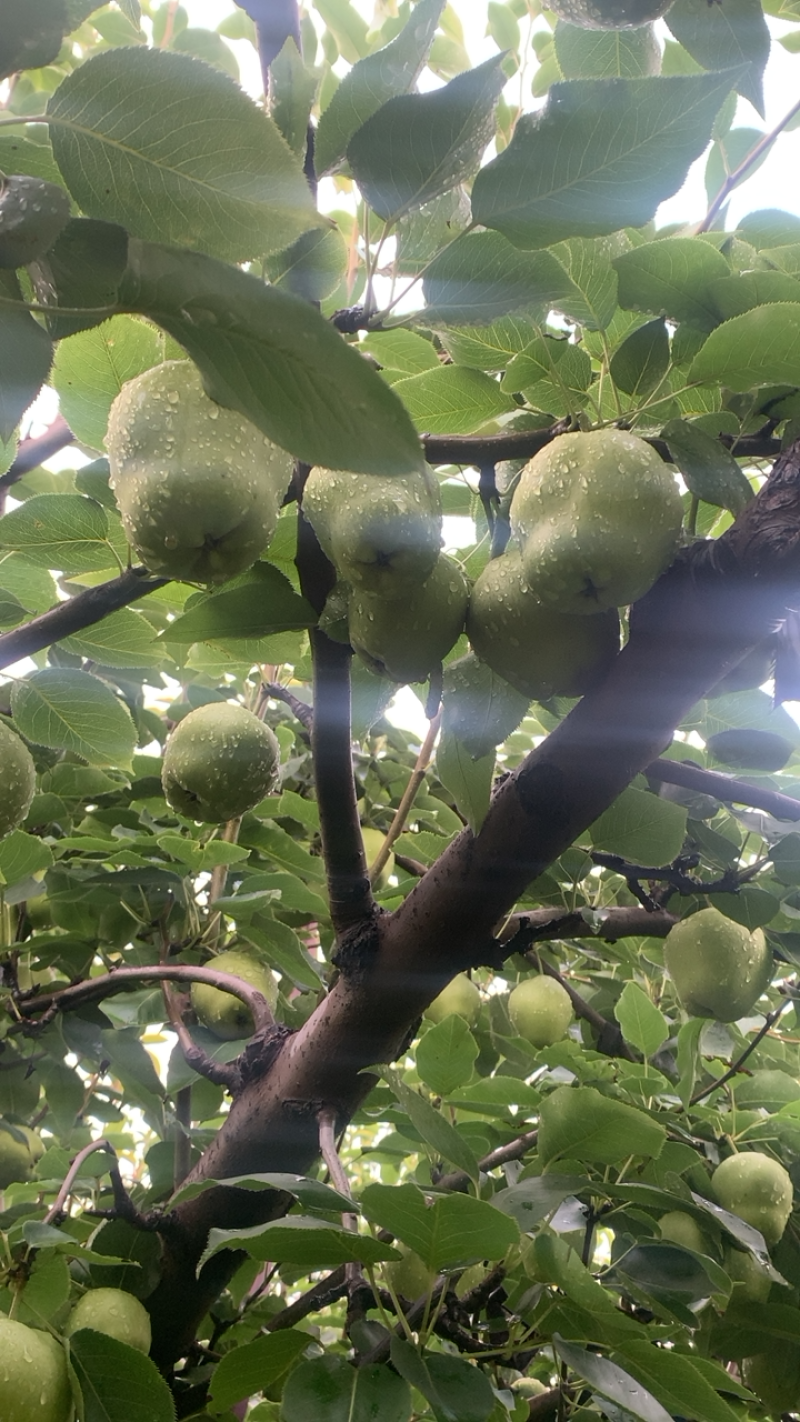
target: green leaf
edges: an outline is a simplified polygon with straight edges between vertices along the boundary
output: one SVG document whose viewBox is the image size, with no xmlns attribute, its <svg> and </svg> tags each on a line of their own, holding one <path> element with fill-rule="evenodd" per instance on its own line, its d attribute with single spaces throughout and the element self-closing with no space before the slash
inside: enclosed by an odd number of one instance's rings
<svg viewBox="0 0 800 1422">
<path fill-rule="evenodd" d="M 95 450 L 102 451 L 105 446 L 106 426 L 111 405 L 127 381 L 163 360 L 163 341 L 155 329 L 138 318 L 127 316 L 118 316 L 103 324 L 59 342 L 54 365 L 52 383 L 59 396 L 60 409 L 77 440 Z"/>
<path fill-rule="evenodd" d="M 370 332 L 359 348 L 373 356 L 385 370 L 405 376 L 417 375 L 426 370 L 439 369 L 440 363 L 435 348 L 431 341 L 408 330 L 398 328 L 394 330 Z"/>
<path fill-rule="evenodd" d="M 47 105 L 54 155 L 72 195 L 86 215 L 120 223 L 135 236 L 195 249 L 235 262 L 283 249 L 304 231 L 320 224 L 301 166 L 272 121 L 225 74 L 188 56 L 153 48 L 122 47 L 95 54 L 65 78 Z"/>
<path fill-rule="evenodd" d="M 666 1138 L 666 1129 L 640 1110 L 604 1096 L 594 1088 L 587 1086 L 561 1086 L 546 1097 L 541 1106 L 538 1144 L 540 1157 L 545 1164 L 561 1156 L 589 1163 L 612 1164 L 630 1156 L 658 1157 Z"/>
<path fill-rule="evenodd" d="M 400 1075 L 390 1067 L 384 1066 L 381 1070 L 381 1074 L 400 1103 L 416 1130 L 433 1153 L 444 1158 L 476 1180 L 479 1173 L 476 1159 L 462 1134 L 419 1093 L 407 1085 Z"/>
<path fill-rule="evenodd" d="M 507 78 L 501 67 L 503 55 L 497 55 L 460 75 L 441 88 L 425 94 L 405 94 L 390 99 L 359 128 L 348 144 L 347 157 L 352 173 L 370 207 L 386 221 L 394 222 L 413 208 L 419 208 L 458 185 L 476 170 L 483 150 L 494 135 L 494 109 Z"/>
<path fill-rule="evenodd" d="M 735 86 L 739 93 L 751 102 L 760 115 L 764 116 L 763 75 L 770 51 L 770 32 L 759 0 L 725 0 L 724 12 L 716 13 L 716 7 L 707 13 L 702 12 L 689 0 L 676 0 L 669 8 L 666 23 L 674 37 L 695 61 L 708 70 L 720 70 L 737 66 L 744 66 Z"/>
<path fill-rule="evenodd" d="M 10 15 L 6 14 L 0 38 L 0 79 L 22 70 L 35 69 L 48 64 L 58 55 L 62 38 L 67 30 L 67 19 L 63 0 L 40 0 L 35 7 L 28 4 L 26 0 L 19 0 L 11 9 Z"/>
<path fill-rule="evenodd" d="M 516 1222 L 489 1203 L 466 1195 L 455 1194 L 437 1199 L 431 1206 L 427 1205 L 423 1193 L 415 1184 L 394 1185 L 371 1184 L 363 1190 L 360 1203 L 367 1218 L 374 1224 L 389 1231 L 420 1256 L 429 1268 L 436 1271 L 465 1265 L 481 1259 L 501 1259 L 507 1248 L 520 1240 Z"/>
<path fill-rule="evenodd" d="M 310 114 L 317 91 L 319 75 L 305 66 L 294 38 L 290 35 L 270 66 L 270 116 L 291 150 L 302 163 L 305 158 Z M 319 131 L 317 127 L 315 159 L 318 155 Z"/>
<path fill-rule="evenodd" d="M 239 410 L 271 439 L 305 461 L 356 472 L 399 474 L 418 468 L 422 459 L 418 437 L 403 405 L 374 370 L 312 306 L 245 273 L 201 255 L 148 244 L 133 243 L 126 305 L 152 318 L 186 349 L 201 371 L 208 393 L 222 405 Z"/>
<path fill-rule="evenodd" d="M 627 337 L 613 354 L 609 367 L 611 377 L 618 389 L 638 399 L 645 398 L 656 390 L 666 374 L 670 363 L 670 344 L 666 324 L 662 317 L 638 327 Z"/>
<path fill-rule="evenodd" d="M 200 641 L 210 641 L 268 636 L 273 633 L 314 626 L 316 615 L 310 605 L 293 589 L 285 575 L 268 562 L 259 562 L 238 582 L 238 586 L 215 593 L 194 604 L 190 610 L 170 623 L 161 635 L 166 641 L 188 644 Z"/>
<path fill-rule="evenodd" d="M 485 1422 L 494 1413 L 496 1397 L 488 1376 L 465 1359 L 443 1353 L 426 1353 L 425 1360 L 428 1376 L 433 1386 L 432 1403 L 436 1412 L 436 1400 L 439 1402 L 438 1416 L 448 1422 Z"/>
<path fill-rule="evenodd" d="M 670 864 L 681 851 L 686 831 L 687 811 L 681 806 L 630 785 L 589 828 L 588 834 L 595 848 L 617 854 L 634 862 L 657 866 Z"/>
<path fill-rule="evenodd" d="M 709 290 L 711 283 L 730 276 L 730 268 L 724 257 L 709 243 L 698 239 L 677 237 L 646 243 L 616 258 L 614 263 L 619 279 L 619 302 L 623 308 L 664 314 L 674 320 L 688 323 L 702 330 L 709 330 L 719 323 L 719 315 Z"/>
<path fill-rule="evenodd" d="M 27 311 L 0 304 L 0 442 L 9 443 L 24 412 L 36 397 L 48 375 L 53 358 L 53 346 L 46 333 Z M 23 297 L 15 272 L 0 270 L 0 297 L 4 301 L 21 302 Z"/>
<path fill-rule="evenodd" d="M 800 282 L 782 272 L 770 270 L 758 270 L 740 273 L 712 281 L 708 292 L 721 322 L 755 307 L 779 302 L 800 303 Z"/>
<path fill-rule="evenodd" d="M 444 676 L 442 727 L 444 735 L 453 737 L 476 763 L 485 758 L 519 726 L 528 709 L 529 700 L 473 655 L 469 655 L 447 666 Z"/>
<path fill-rule="evenodd" d="M 0 518 L 0 548 L 22 552 L 37 567 L 60 570 L 69 574 L 79 574 L 118 566 L 109 538 L 108 516 L 102 506 L 94 500 L 81 495 L 65 494 L 36 494 L 18 508 Z"/>
<path fill-rule="evenodd" d="M 50 867 L 53 863 L 53 856 L 49 846 L 38 837 L 17 829 L 0 840 L 0 879 L 6 887 L 16 884 Z"/>
<path fill-rule="evenodd" d="M 431 262 L 422 281 L 427 307 L 419 318 L 429 325 L 484 325 L 514 310 L 539 306 L 542 317 L 565 287 L 563 268 L 549 252 L 521 253 L 499 233 L 494 232 L 464 233 Z"/>
<path fill-rule="evenodd" d="M 92 219 L 77 218 L 70 220 L 46 255 L 29 270 L 37 300 L 52 311 L 45 318 L 46 327 L 54 339 L 60 339 L 103 323 L 116 307 L 121 282 L 126 270 L 128 253 L 128 232 L 120 225 Z M 85 315 L 57 315 L 58 307 L 87 308 Z"/>
<path fill-rule="evenodd" d="M 179 1188 L 172 1197 L 170 1203 L 173 1207 L 179 1203 L 190 1200 L 207 1191 L 222 1186 L 229 1188 L 254 1191 L 276 1190 L 293 1195 L 307 1210 L 325 1213 L 349 1211 L 356 1211 L 358 1207 L 354 1202 L 321 1181 L 288 1173 L 269 1172 L 261 1174 L 251 1174 L 226 1178 L 222 1180 L 207 1178 L 201 1181 L 194 1181 Z M 179 1065 L 176 1080 L 172 1080 L 172 1064 L 170 1064 L 170 1090 L 178 1089 L 178 1083 L 183 1081 Z"/>
<path fill-rule="evenodd" d="M 592 371 L 590 358 L 586 352 L 562 337 L 543 334 L 539 332 L 526 348 L 508 364 L 503 381 L 504 387 L 516 391 L 535 387 L 545 381 L 558 389 L 587 389 L 590 382 Z"/>
<path fill-rule="evenodd" d="M 639 985 L 632 981 L 628 981 L 614 1008 L 614 1016 L 619 1023 L 626 1042 L 637 1048 L 647 1058 L 651 1057 L 668 1037 L 669 1031 L 667 1020 Z"/>
<path fill-rule="evenodd" d="M 696 1367 L 692 1358 L 672 1350 L 663 1350 L 647 1342 L 631 1341 L 620 1346 L 615 1355 L 616 1360 L 653 1393 L 672 1414 L 695 1417 L 700 1422 L 734 1422 L 739 1413 L 724 1401 Z"/>
<path fill-rule="evenodd" d="M 151 1360 L 138 1350 L 109 1336 L 90 1330 L 80 1330 L 69 1339 L 69 1355 L 83 1395 L 84 1422 L 174 1422 L 175 1410 L 172 1396 L 166 1383 Z"/>
<path fill-rule="evenodd" d="M 719 325 L 710 335 L 695 358 L 690 371 L 690 379 L 702 382 L 722 383 L 735 391 L 751 390 L 755 386 L 776 383 L 796 384 L 800 346 L 800 304 L 780 302 L 750 310 Z"/>
<path fill-rule="evenodd" d="M 393 1247 L 368 1236 L 358 1234 L 313 1218 L 292 1215 L 286 1219 L 243 1229 L 212 1229 L 201 1262 L 201 1266 L 218 1252 L 230 1249 L 244 1250 L 251 1258 L 295 1265 L 308 1270 L 335 1268 L 344 1263 L 354 1261 L 370 1265 L 399 1257 Z"/>
<path fill-rule="evenodd" d="M 129 764 L 136 741 L 136 730 L 129 712 L 109 688 L 95 677 L 82 671 L 60 668 L 46 668 L 13 685 L 11 695 L 12 710 L 18 730 L 35 744 L 76 753 L 93 765 Z"/>
<path fill-rule="evenodd" d="M 551 250 L 565 274 L 555 304 L 567 317 L 591 330 L 603 330 L 609 325 L 617 308 L 617 276 L 611 261 L 620 249 L 620 237 L 590 239 L 577 237 L 556 244 Z"/>
<path fill-rule="evenodd" d="M 624 226 L 640 227 L 652 218 L 659 204 L 679 189 L 693 160 L 704 150 L 718 109 L 740 71 L 729 71 L 724 74 L 626 79 L 575 80 L 551 85 L 545 109 L 519 118 L 511 143 L 476 175 L 472 195 L 473 220 L 498 230 L 522 248 L 549 246 L 565 238 L 597 236 L 617 231 Z"/>
<path fill-rule="evenodd" d="M 452 795 L 460 812 L 467 821 L 473 833 L 477 834 L 489 808 L 495 761 L 494 751 L 475 759 L 464 743 L 451 733 L 443 733 L 440 739 L 436 756 L 437 771 L 444 786 Z"/>
<path fill-rule="evenodd" d="M 315 0 L 315 8 L 334 38 L 342 56 L 349 64 L 354 64 L 369 52 L 369 26 L 348 0 Z"/>
<path fill-rule="evenodd" d="M 607 1359 L 574 1344 L 565 1342 L 560 1336 L 554 1335 L 554 1344 L 558 1354 L 574 1372 L 584 1379 L 595 1392 L 614 1403 L 627 1414 L 646 1422 L 671 1422 L 671 1415 L 652 1394 L 643 1387 L 625 1370 Z"/>
<path fill-rule="evenodd" d="M 455 365 L 441 366 L 397 381 L 393 388 L 408 410 L 418 429 L 423 432 L 435 434 L 469 434 L 500 416 L 517 410 L 516 404 L 491 377 L 481 371 Z"/>
<path fill-rule="evenodd" d="M 386 1365 L 373 1364 L 355 1368 L 341 1356 L 329 1354 L 301 1363 L 292 1373 L 284 1390 L 281 1406 L 282 1422 L 338 1422 L 403 1422 L 408 1422 L 412 1412 L 411 1395 L 408 1383 Z"/>
<path fill-rule="evenodd" d="M 430 1028 L 421 1040 L 417 1049 L 416 1064 L 421 1080 L 437 1095 L 448 1096 L 457 1088 L 469 1081 L 474 1062 L 478 1054 L 478 1046 L 466 1022 L 459 1016 L 452 1014 L 443 1021 Z"/>
<path fill-rule="evenodd" d="M 163 659 L 153 629 L 144 616 L 129 609 L 122 609 L 108 615 L 101 621 L 77 634 L 62 639 L 57 645 L 66 651 L 110 668 L 143 668 L 157 665 Z"/>
<path fill-rule="evenodd" d="M 315 166 L 320 176 L 338 166 L 343 159 L 350 140 L 359 128 L 389 99 L 407 93 L 414 87 L 430 50 L 445 0 L 419 0 L 404 27 L 388 45 L 358 61 L 345 76 L 320 118 L 315 141 Z"/>
<path fill-rule="evenodd" d="M 661 62 L 661 52 L 653 26 L 649 24 L 626 30 L 587 30 L 559 19 L 554 30 L 554 48 L 560 70 L 565 79 L 611 78 L 635 78 L 659 74 Z"/>
<path fill-rule="evenodd" d="M 284 1376 L 309 1345 L 309 1335 L 298 1330 L 287 1329 L 270 1335 L 258 1337 L 233 1349 L 225 1354 L 213 1373 L 210 1390 L 210 1397 L 215 1409 L 223 1410 L 242 1400 L 267 1389 Z"/>
<path fill-rule="evenodd" d="M 724 445 L 696 425 L 677 419 L 669 422 L 662 431 L 662 437 L 667 443 L 671 457 L 681 473 L 691 493 L 706 502 L 728 509 L 736 516 L 753 497 L 752 488 L 738 463 Z"/>
<path fill-rule="evenodd" d="M 459 365 L 486 371 L 504 370 L 511 359 L 525 349 L 533 337 L 535 328 L 527 318 L 510 315 L 499 318 L 488 326 L 445 329 L 442 335 L 442 342 L 452 359 Z"/>
</svg>

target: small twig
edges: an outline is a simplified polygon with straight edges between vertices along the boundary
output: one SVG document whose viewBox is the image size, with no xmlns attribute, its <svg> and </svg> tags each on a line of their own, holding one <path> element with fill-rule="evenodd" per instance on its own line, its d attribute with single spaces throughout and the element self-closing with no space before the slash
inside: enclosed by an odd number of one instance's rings
<svg viewBox="0 0 800 1422">
<path fill-rule="evenodd" d="M 694 865 L 697 861 L 697 855 L 677 860 L 671 866 L 647 866 L 631 863 L 619 855 L 592 850 L 590 857 L 597 866 L 609 869 L 622 877 L 635 893 L 642 880 L 667 883 L 677 893 L 685 896 L 698 894 L 735 893 L 740 886 L 740 874 L 734 869 L 729 869 L 715 881 L 704 881 L 685 872 L 684 866 Z M 648 909 L 650 904 L 643 904 Z"/>
<path fill-rule="evenodd" d="M 311 734 L 313 723 L 313 711 L 312 707 L 297 697 L 287 688 L 278 683 L 270 681 L 265 683 L 263 687 L 269 698 L 279 701 L 288 706 L 297 719 L 308 733 Z"/>
<path fill-rule="evenodd" d="M 794 1002 L 793 998 L 787 997 L 778 1007 L 768 1014 L 762 1026 L 742 1053 L 721 1076 L 697 1091 L 689 1100 L 689 1106 L 697 1104 L 712 1092 L 726 1083 L 741 1071 L 743 1065 L 771 1029 L 786 1007 Z"/>
<path fill-rule="evenodd" d="M 345 1266 L 341 1265 L 315 1284 L 297 1299 L 267 1321 L 264 1326 L 266 1332 L 274 1332 L 293 1327 L 311 1313 L 333 1304 L 343 1297 L 348 1291 L 348 1284 L 345 1272 Z"/>
<path fill-rule="evenodd" d="M 429 766 L 441 720 L 441 711 L 431 720 L 416 760 L 415 765 L 383 842 L 369 870 L 370 883 L 374 884 L 388 861 L 392 846 L 402 833 L 415 798 L 424 780 Z"/>
<path fill-rule="evenodd" d="M 538 1128 L 523 1134 L 503 1146 L 496 1148 L 478 1161 L 479 1171 L 487 1173 L 511 1161 L 518 1160 L 537 1144 L 538 1136 Z M 437 1178 L 436 1185 L 438 1189 L 445 1189 L 464 1193 L 469 1190 L 471 1183 L 470 1177 L 464 1171 L 455 1171 Z"/>
<path fill-rule="evenodd" d="M 763 136 L 761 140 L 748 152 L 733 172 L 729 174 L 710 206 L 703 220 L 696 229 L 698 234 L 707 231 L 730 194 L 745 175 L 772 145 L 780 134 L 800 111 L 800 100 L 798 100 L 771 131 Z"/>
<path fill-rule="evenodd" d="M 169 579 L 155 578 L 144 567 L 133 567 L 109 582 L 89 588 L 19 627 L 0 635 L 0 670 L 53 644 L 100 622 L 108 615 L 167 585 Z"/>
<path fill-rule="evenodd" d="M 80 1150 L 72 1161 L 62 1184 L 52 1205 L 46 1213 L 44 1217 L 43 1223 L 50 1224 L 62 1215 L 65 1203 L 84 1162 L 92 1153 L 103 1151 L 111 1156 L 115 1166 L 117 1161 L 117 1155 L 112 1145 L 105 1139 L 98 1141 L 92 1142 Z"/>
<path fill-rule="evenodd" d="M 397 866 L 416 877 L 423 877 L 427 872 L 427 867 L 419 861 L 408 856 L 395 852 L 395 862 Z"/>
<path fill-rule="evenodd" d="M 643 773 L 650 779 L 709 794 L 726 803 L 737 803 L 763 810 L 779 819 L 795 821 L 800 820 L 800 800 L 715 771 L 706 770 L 688 763 L 660 758 L 647 766 Z"/>
</svg>

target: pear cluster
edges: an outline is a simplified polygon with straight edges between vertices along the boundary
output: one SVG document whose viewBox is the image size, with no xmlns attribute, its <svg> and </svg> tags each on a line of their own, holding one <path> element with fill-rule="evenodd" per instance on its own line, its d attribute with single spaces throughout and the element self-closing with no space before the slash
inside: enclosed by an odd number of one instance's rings
<svg viewBox="0 0 800 1422">
<path fill-rule="evenodd" d="M 441 506 L 434 478 L 426 469 L 398 478 L 313 469 L 304 488 L 303 509 L 340 580 L 335 599 L 340 618 L 328 620 L 370 668 L 400 682 L 424 680 L 450 651 L 465 626 L 477 657 L 529 699 L 581 695 L 602 677 L 619 649 L 619 607 L 642 597 L 674 557 L 680 532 L 682 504 L 674 476 L 646 442 L 625 431 L 605 430 L 560 436 L 532 459 L 521 473 L 510 511 L 512 538 L 508 551 L 488 564 L 470 592 L 457 562 L 441 553 Z M 346 616 L 340 627 L 343 591 Z"/>
<path fill-rule="evenodd" d="M 205 393 L 199 372 L 191 361 L 168 361 L 127 382 L 111 408 L 106 439 L 113 488 L 127 537 L 148 570 L 164 577 L 218 584 L 250 567 L 267 547 L 275 531 L 282 501 L 292 475 L 293 457 L 270 442 L 253 424 L 235 411 L 219 405 Z"/>
</svg>

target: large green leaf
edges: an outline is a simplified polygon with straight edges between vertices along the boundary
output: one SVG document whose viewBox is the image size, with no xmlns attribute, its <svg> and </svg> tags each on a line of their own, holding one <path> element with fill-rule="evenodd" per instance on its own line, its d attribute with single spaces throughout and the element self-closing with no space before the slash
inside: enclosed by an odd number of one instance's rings
<svg viewBox="0 0 800 1422">
<path fill-rule="evenodd" d="M 62 639 L 58 645 L 66 651 L 110 668 L 143 668 L 156 665 L 163 660 L 163 654 L 156 640 L 155 632 L 144 616 L 124 607 L 81 632 Z"/>
<path fill-rule="evenodd" d="M 103 324 L 60 341 L 57 347 L 52 382 L 59 396 L 60 409 L 77 440 L 97 451 L 104 450 L 107 421 L 111 405 L 125 382 L 157 364 L 163 359 L 163 339 L 151 325 L 131 316 L 118 316 Z"/>
<path fill-rule="evenodd" d="M 398 474 L 420 467 L 422 455 L 418 437 L 405 408 L 368 362 L 346 343 L 314 307 L 243 272 L 206 256 L 146 243 L 132 242 L 129 278 L 123 297 L 126 308 L 150 316 L 184 347 L 201 370 L 208 393 L 221 404 L 239 410 L 269 437 L 301 460 L 356 472 Z"/>
<path fill-rule="evenodd" d="M 252 1258 L 296 1265 L 308 1270 L 337 1267 L 343 1263 L 354 1261 L 370 1264 L 397 1259 L 397 1253 L 391 1246 L 369 1236 L 358 1234 L 313 1218 L 291 1216 L 286 1219 L 244 1229 L 211 1229 L 202 1264 L 222 1250 L 233 1249 L 246 1251 Z"/>
<path fill-rule="evenodd" d="M 634 862 L 660 866 L 668 864 L 680 853 L 685 836 L 687 812 L 683 807 L 630 785 L 589 828 L 588 834 L 595 848 L 617 854 Z"/>
<path fill-rule="evenodd" d="M 71 575 L 118 566 L 109 535 L 109 520 L 105 509 L 93 499 L 77 494 L 40 494 L 32 497 L 0 519 L 0 547 L 22 553 L 39 568 L 58 569 Z"/>
<path fill-rule="evenodd" d="M 624 226 L 639 227 L 652 218 L 659 204 L 679 189 L 690 166 L 706 147 L 717 111 L 741 71 L 731 69 L 723 74 L 622 79 L 577 80 L 551 85 L 546 106 L 539 113 L 523 115 L 507 148 L 479 172 L 472 189 L 473 220 L 498 230 L 521 248 L 543 247 L 574 236 L 593 237 L 617 231 Z"/>
<path fill-rule="evenodd" d="M 706 12 L 689 0 L 674 0 L 665 19 L 674 37 L 692 57 L 707 70 L 719 70 L 736 66 L 745 66 L 735 84 L 739 93 L 751 102 L 760 115 L 764 116 L 763 75 L 770 51 L 770 32 L 759 0 L 725 0 L 724 5 L 712 5 Z"/>
<path fill-rule="evenodd" d="M 355 133 L 347 148 L 347 160 L 367 202 L 382 219 L 393 222 L 409 211 L 421 207 L 456 186 L 475 171 L 483 151 L 494 134 L 494 110 L 506 78 L 501 66 L 503 55 L 498 55 L 458 76 L 442 88 L 425 94 L 405 94 L 389 100 Z"/>
<path fill-rule="evenodd" d="M 221 1410 L 262 1391 L 284 1376 L 309 1345 L 309 1335 L 298 1330 L 287 1329 L 280 1332 L 256 1338 L 252 1341 L 234 1348 L 223 1356 L 212 1377 L 210 1396 L 215 1408 Z"/>
<path fill-rule="evenodd" d="M 648 1057 L 654 1054 L 669 1035 L 669 1028 L 664 1016 L 638 984 L 629 980 L 614 1008 L 614 1014 L 621 1027 L 625 1040 Z"/>
<path fill-rule="evenodd" d="M 566 1343 L 561 1337 L 555 1337 L 554 1341 L 558 1354 L 571 1369 L 586 1381 L 593 1390 L 622 1409 L 624 1413 L 646 1422 L 671 1422 L 671 1415 L 651 1393 L 634 1379 L 626 1370 L 604 1358 L 572 1343 Z"/>
<path fill-rule="evenodd" d="M 80 1330 L 69 1339 L 70 1356 L 83 1396 L 84 1422 L 174 1422 L 175 1414 L 174 1402 L 166 1383 L 151 1360 L 138 1350 L 112 1337 L 90 1330 Z"/>
<path fill-rule="evenodd" d="M 52 667 L 36 672 L 13 685 L 11 699 L 15 722 L 22 734 L 37 745 L 75 752 L 93 765 L 128 764 L 136 741 L 136 730 L 129 712 L 108 686 L 90 674 L 77 670 Z"/>
<path fill-rule="evenodd" d="M 516 404 L 491 377 L 481 371 L 456 365 L 438 367 L 395 382 L 393 389 L 402 400 L 419 431 L 433 434 L 469 434 L 500 416 L 517 410 Z"/>
<path fill-rule="evenodd" d="M 429 1207 L 421 1190 L 411 1183 L 397 1186 L 370 1184 L 362 1192 L 360 1204 L 367 1218 L 376 1225 L 388 1230 L 415 1252 L 435 1271 L 460 1266 L 485 1258 L 501 1258 L 508 1247 L 519 1240 L 517 1222 L 488 1203 L 463 1194 L 454 1194 L 438 1199 Z"/>
<path fill-rule="evenodd" d="M 732 454 L 719 441 L 698 427 L 682 420 L 671 420 L 662 431 L 662 437 L 666 440 L 671 457 L 679 469 L 691 493 L 697 498 L 728 509 L 736 516 L 754 496 L 748 480 Z"/>
<path fill-rule="evenodd" d="M 422 284 L 428 308 L 419 317 L 426 324 L 483 325 L 514 310 L 533 308 L 542 316 L 564 290 L 566 284 L 562 267 L 549 252 L 522 254 L 498 232 L 464 233 L 429 264 Z"/>
<path fill-rule="evenodd" d="M 394 1069 L 384 1065 L 381 1073 L 400 1103 L 415 1129 L 432 1152 L 450 1162 L 476 1181 L 479 1173 L 476 1159 L 465 1138 L 446 1117 L 406 1083 Z"/>
<path fill-rule="evenodd" d="M 703 240 L 676 237 L 643 244 L 613 260 L 619 279 L 619 302 L 624 308 L 666 315 L 676 321 L 686 322 L 703 330 L 711 330 L 719 321 L 718 311 L 709 291 L 711 283 L 730 276 L 730 266 L 718 250 Z"/>
<path fill-rule="evenodd" d="M 650 1343 L 633 1341 L 624 1344 L 617 1350 L 616 1359 L 654 1394 L 668 1409 L 671 1413 L 696 1418 L 700 1422 L 734 1422 L 739 1413 L 722 1399 L 696 1366 L 692 1358 L 659 1348 Z"/>
<path fill-rule="evenodd" d="M 797 384 L 800 367 L 800 303 L 779 302 L 750 310 L 723 323 L 712 332 L 695 358 L 690 371 L 690 379 L 720 383 L 738 391 L 745 391 L 760 385 L 778 383 Z"/>
<path fill-rule="evenodd" d="M 549 1162 L 561 1157 L 593 1163 L 612 1164 L 631 1156 L 658 1157 L 666 1138 L 665 1127 L 640 1110 L 603 1095 L 591 1086 L 561 1086 L 544 1099 L 540 1110 L 539 1152 L 543 1162 Z"/>
<path fill-rule="evenodd" d="M 293 590 L 287 578 L 272 565 L 261 561 L 238 581 L 238 586 L 207 596 L 169 624 L 161 635 L 165 640 L 184 644 L 205 641 L 264 637 L 277 632 L 310 627 L 316 623 L 316 615 L 308 602 Z"/>
<path fill-rule="evenodd" d="M 301 165 L 274 124 L 227 75 L 188 56 L 151 48 L 122 47 L 96 54 L 66 77 L 47 105 L 54 155 L 72 195 L 86 215 L 120 223 L 138 237 L 204 250 L 233 262 L 280 250 L 319 221 Z"/>
<path fill-rule="evenodd" d="M 494 750 L 475 759 L 466 744 L 449 731 L 441 735 L 436 756 L 437 771 L 442 782 L 452 795 L 460 812 L 464 817 L 473 833 L 477 833 L 488 811 L 495 763 Z"/>
<path fill-rule="evenodd" d="M 406 93 L 413 88 L 430 50 L 445 0 L 419 0 L 402 30 L 388 45 L 358 61 L 345 76 L 322 115 L 317 128 L 315 146 L 315 165 L 320 176 L 336 167 L 343 160 L 350 138 L 389 99 Z"/>
<path fill-rule="evenodd" d="M 282 1397 L 281 1416 L 284 1422 L 340 1422 L 407 1422 L 412 1412 L 410 1389 L 407 1382 L 388 1367 L 373 1364 L 356 1368 L 341 1356 L 330 1354 L 301 1363 L 291 1374 Z"/>
<path fill-rule="evenodd" d="M 633 78 L 659 74 L 662 53 L 651 24 L 625 30 L 601 30 L 587 29 L 559 20 L 554 31 L 554 48 L 559 67 L 565 79 L 603 78 Z"/>
<path fill-rule="evenodd" d="M 22 415 L 37 395 L 47 377 L 53 359 L 53 346 L 46 333 L 27 311 L 0 304 L 0 442 L 6 443 L 10 441 Z M 23 296 L 14 271 L 0 271 L 0 299 L 5 302 L 22 303 Z"/>
</svg>

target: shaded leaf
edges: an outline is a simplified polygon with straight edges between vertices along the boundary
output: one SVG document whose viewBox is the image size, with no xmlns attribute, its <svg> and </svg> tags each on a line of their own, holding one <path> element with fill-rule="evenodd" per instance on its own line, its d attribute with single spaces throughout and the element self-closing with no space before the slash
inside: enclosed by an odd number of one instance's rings
<svg viewBox="0 0 800 1422">
<path fill-rule="evenodd" d="M 437 771 L 444 786 L 452 794 L 458 808 L 467 821 L 473 833 L 477 833 L 488 811 L 495 763 L 494 751 L 475 759 L 464 743 L 451 733 L 443 733 L 439 742 L 436 758 Z"/>
<path fill-rule="evenodd" d="M 288 580 L 277 568 L 266 562 L 259 562 L 238 582 L 238 586 L 215 593 L 194 604 L 190 610 L 170 623 L 161 635 L 165 641 L 187 644 L 196 642 L 268 636 L 272 633 L 314 626 L 317 616 L 305 599 L 295 592 Z"/>
<path fill-rule="evenodd" d="M 174 1422 L 175 1410 L 171 1393 L 153 1362 L 140 1351 L 107 1335 L 90 1330 L 80 1330 L 69 1339 L 69 1354 L 79 1382 L 83 1398 L 85 1422 Z"/>
<path fill-rule="evenodd" d="M 753 497 L 753 491 L 743 471 L 731 453 L 716 439 L 697 426 L 681 420 L 672 420 L 662 429 L 662 438 L 666 440 L 673 461 L 680 471 L 691 493 L 706 502 L 729 509 L 736 516 Z"/>
<path fill-rule="evenodd" d="M 709 243 L 696 239 L 676 237 L 643 244 L 617 257 L 613 262 L 619 278 L 619 302 L 624 308 L 664 314 L 676 321 L 687 322 L 703 330 L 709 330 L 718 323 L 719 315 L 709 292 L 711 282 L 730 276 L 730 268 L 724 257 Z"/>
<path fill-rule="evenodd" d="M 748 311 L 723 323 L 712 332 L 695 358 L 690 371 L 691 380 L 716 382 L 726 385 L 736 391 L 744 391 L 760 385 L 778 383 L 796 384 L 800 351 L 800 304 L 781 302 Z"/>
<path fill-rule="evenodd" d="M 562 1085 L 544 1099 L 540 1110 L 539 1151 L 542 1161 L 549 1162 L 561 1156 L 586 1162 L 612 1164 L 633 1155 L 658 1157 L 666 1138 L 665 1128 L 642 1111 L 604 1096 L 591 1086 L 570 1087 Z"/>
<path fill-rule="evenodd" d="M 751 102 L 760 115 L 764 116 L 763 75 L 770 51 L 770 32 L 759 0 L 725 0 L 724 6 L 711 6 L 707 13 L 689 0 L 675 0 L 665 18 L 669 30 L 691 57 L 707 70 L 719 70 L 736 66 L 744 66 L 735 86 L 739 93 Z"/>
<path fill-rule="evenodd" d="M 411 1415 L 411 1393 L 407 1382 L 386 1365 L 373 1364 L 355 1368 L 342 1357 L 333 1354 L 301 1363 L 291 1374 L 283 1394 L 281 1412 L 283 1422 L 336 1422 L 389 1422 L 407 1422 Z"/>
<path fill-rule="evenodd" d="M 136 730 L 129 712 L 109 688 L 95 677 L 85 672 L 63 668 L 45 668 L 14 684 L 11 694 L 12 709 L 19 731 L 35 744 L 75 752 L 94 765 L 128 764 L 136 741 Z"/>
</svg>

